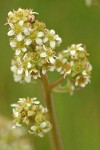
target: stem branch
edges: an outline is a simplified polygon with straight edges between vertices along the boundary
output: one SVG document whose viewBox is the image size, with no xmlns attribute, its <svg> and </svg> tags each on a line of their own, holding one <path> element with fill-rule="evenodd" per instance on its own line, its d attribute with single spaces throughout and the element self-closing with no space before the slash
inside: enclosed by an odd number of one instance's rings
<svg viewBox="0 0 100 150">
<path fill-rule="evenodd" d="M 50 84 L 50 88 L 52 89 L 56 87 L 58 85 L 64 80 L 63 76 L 61 76 L 61 77 L 57 79 L 54 83 Z"/>
<path fill-rule="evenodd" d="M 52 150 L 63 150 L 62 142 L 59 130 L 57 121 L 55 113 L 54 104 L 52 100 L 51 89 L 51 88 L 50 84 L 46 75 L 43 75 L 42 77 L 42 81 L 44 89 L 45 102 L 47 107 L 49 111 L 49 116 L 48 114 L 49 119 L 53 126 L 53 129 L 51 130 L 50 139 L 52 147 Z"/>
</svg>

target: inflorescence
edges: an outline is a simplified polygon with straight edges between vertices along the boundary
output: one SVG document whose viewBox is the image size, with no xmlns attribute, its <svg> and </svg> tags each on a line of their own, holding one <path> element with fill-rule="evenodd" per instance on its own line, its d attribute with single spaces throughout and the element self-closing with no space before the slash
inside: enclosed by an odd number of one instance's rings
<svg viewBox="0 0 100 150">
<path fill-rule="evenodd" d="M 90 63 L 87 58 L 89 54 L 87 52 L 85 46 L 84 48 L 82 44 L 76 44 L 78 45 L 72 44 L 67 50 L 63 50 L 63 51 L 59 53 L 55 63 L 55 67 L 58 73 L 59 71 L 61 75 L 62 74 L 65 79 L 69 80 L 71 84 L 69 85 L 71 85 L 73 90 L 78 87 L 84 87 L 90 82 L 92 67 Z"/>
<path fill-rule="evenodd" d="M 10 45 L 14 51 L 14 57 L 12 61 L 11 71 L 14 73 L 14 80 L 16 81 L 23 82 L 23 81 L 27 82 L 31 82 L 31 81 L 32 78 L 37 79 L 39 76 L 40 78 L 42 74 L 46 74 L 46 72 L 47 70 L 52 71 L 54 71 L 55 53 L 55 48 L 59 46 L 60 45 L 62 41 L 60 37 L 56 34 L 54 30 L 48 30 L 46 27 L 45 23 L 41 22 L 39 22 L 36 18 L 36 17 L 38 13 L 34 12 L 30 9 L 23 9 L 19 8 L 18 11 L 9 12 L 8 15 L 8 23 L 10 27 L 9 30 L 8 35 L 10 38 Z"/>
<path fill-rule="evenodd" d="M 14 51 L 14 56 L 12 60 L 11 66 L 11 70 L 14 74 L 14 80 L 17 82 L 25 82 L 29 83 L 34 79 L 41 78 L 42 75 L 47 73 L 48 70 L 51 71 L 57 70 L 61 74 L 66 78 L 70 80 L 73 86 L 73 90 L 76 87 L 83 87 L 90 82 L 92 66 L 91 65 L 87 58 L 89 54 L 87 52 L 85 47 L 81 44 L 74 44 L 66 50 L 62 51 L 61 52 L 57 54 L 55 50 L 61 43 L 62 39 L 57 35 L 53 29 L 49 31 L 46 27 L 45 23 L 41 22 L 39 22 L 36 18 L 38 14 L 38 13 L 34 12 L 30 9 L 23 9 L 19 8 L 17 11 L 9 12 L 8 15 L 8 23 L 10 27 L 9 30 L 8 35 L 10 38 L 10 45 Z"/>
<path fill-rule="evenodd" d="M 18 102 L 16 103 L 18 104 L 14 104 L 10 105 L 13 107 L 14 125 L 13 128 L 23 126 L 21 125 L 26 125 L 28 129 L 29 133 L 34 134 L 36 136 L 43 137 L 45 133 L 47 133 L 51 130 L 52 126 L 50 122 L 46 119 L 46 114 L 48 113 L 48 109 L 43 107 L 37 99 L 38 98 L 20 98 Z"/>
<path fill-rule="evenodd" d="M 40 78 L 49 71 L 54 72 L 52 71 L 57 71 L 65 80 L 65 88 L 67 84 L 67 86 L 66 93 L 68 89 L 68 92 L 73 93 L 74 90 L 81 87 L 85 87 L 90 82 L 92 67 L 88 59 L 89 54 L 87 52 L 85 47 L 81 44 L 73 44 L 65 50 L 62 51 L 58 53 L 55 51 L 57 47 L 61 45 L 62 39 L 55 32 L 53 29 L 49 30 L 43 22 L 38 22 L 37 17 L 38 13 L 33 11 L 32 9 L 23 9 L 19 8 L 17 11 L 9 12 L 8 15 L 7 23 L 9 26 L 8 36 L 10 37 L 10 45 L 14 52 L 14 56 L 11 63 L 11 72 L 12 70 L 14 76 L 14 80 L 21 83 L 25 82 L 30 83 L 33 79 L 37 79 Z M 14 121 L 15 126 L 14 127 L 23 125 L 24 124 L 28 125 L 28 128 L 29 132 L 33 134 L 38 136 L 43 137 L 45 133 L 49 132 L 51 128 L 51 123 L 46 119 L 46 115 L 48 111 L 46 107 L 45 109 L 35 98 L 20 98 L 17 104 L 12 105 L 13 109 Z"/>
</svg>

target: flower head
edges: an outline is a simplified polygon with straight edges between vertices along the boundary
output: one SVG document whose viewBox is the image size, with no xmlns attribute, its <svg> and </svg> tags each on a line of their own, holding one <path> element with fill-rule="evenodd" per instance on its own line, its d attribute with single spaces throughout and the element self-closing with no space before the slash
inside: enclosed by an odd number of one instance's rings
<svg viewBox="0 0 100 150">
<path fill-rule="evenodd" d="M 36 79 L 41 77 L 42 74 L 46 74 L 46 72 L 47 70 L 52 71 L 54 70 L 55 54 L 56 53 L 51 51 L 53 50 L 50 48 L 48 49 L 44 46 L 37 46 L 35 50 L 33 51 L 35 52 L 28 52 L 24 54 L 20 53 L 20 51 L 18 50 L 16 50 L 16 54 L 18 55 L 15 55 L 12 61 L 11 68 L 11 70 L 14 74 L 14 79 L 16 82 L 20 81 L 18 82 L 27 82 L 27 83 L 31 82 L 32 79 Z"/>
<path fill-rule="evenodd" d="M 57 35 L 53 29 L 52 30 L 48 30 L 46 27 L 45 23 L 41 22 L 39 22 L 36 18 L 37 13 L 30 9 L 23 9 L 19 8 L 17 11 L 9 12 L 8 15 L 8 24 L 10 27 L 8 33 L 9 38 L 10 36 L 10 45 L 11 47 L 14 51 L 14 55 L 15 55 L 13 59 L 11 69 L 14 73 L 14 77 L 15 81 L 19 81 L 20 82 L 24 81 L 27 82 L 31 82 L 32 77 L 33 78 L 36 79 L 47 72 L 48 70 L 50 71 L 54 71 L 54 66 L 56 53 L 55 50 L 61 43 L 62 42 L 61 38 Z"/>
<path fill-rule="evenodd" d="M 69 49 L 63 51 L 58 54 L 58 58 L 56 59 L 55 66 L 56 70 L 61 73 L 64 77 L 64 78 L 68 78 L 73 84 L 73 86 L 78 87 L 84 87 L 90 82 L 92 67 L 87 57 L 88 57 L 89 54 L 87 52 L 85 48 L 82 44 L 74 44 L 72 45 L 71 46 L 67 48 Z"/>
<path fill-rule="evenodd" d="M 40 137 L 43 137 L 45 133 L 49 132 L 51 129 L 51 123 L 46 119 L 46 115 L 48 111 L 46 107 L 45 109 L 36 98 L 20 98 L 17 104 L 13 104 L 11 105 L 13 108 L 14 124 L 14 129 L 17 125 L 19 127 L 23 125 L 24 124 L 26 124 L 28 127 L 28 129 L 30 133 Z"/>
</svg>

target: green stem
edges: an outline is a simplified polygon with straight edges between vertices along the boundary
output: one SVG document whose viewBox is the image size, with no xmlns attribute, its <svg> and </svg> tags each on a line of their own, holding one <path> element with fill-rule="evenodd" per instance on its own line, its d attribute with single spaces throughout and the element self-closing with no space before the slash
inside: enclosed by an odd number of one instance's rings
<svg viewBox="0 0 100 150">
<path fill-rule="evenodd" d="M 52 147 L 52 150 L 63 150 L 62 141 L 59 130 L 57 120 L 55 113 L 54 104 L 52 99 L 51 90 L 52 89 L 48 80 L 47 76 L 45 75 L 42 76 L 42 81 L 44 89 L 45 102 L 47 107 L 49 111 L 49 116 L 48 114 L 49 119 L 53 126 L 52 131 L 51 129 L 50 139 Z"/>
<path fill-rule="evenodd" d="M 51 90 L 52 89 L 59 85 L 64 79 L 62 75 L 61 77 L 56 80 L 56 81 L 51 84 L 50 85 Z"/>
</svg>

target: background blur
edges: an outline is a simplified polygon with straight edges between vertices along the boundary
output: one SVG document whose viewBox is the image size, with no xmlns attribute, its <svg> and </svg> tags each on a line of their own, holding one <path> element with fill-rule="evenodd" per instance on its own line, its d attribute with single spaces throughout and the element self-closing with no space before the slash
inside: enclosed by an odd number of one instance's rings
<svg viewBox="0 0 100 150">
<path fill-rule="evenodd" d="M 13 76 L 10 70 L 10 65 L 12 56 L 12 51 L 9 45 L 9 40 L 7 36 L 8 27 L 3 25 L 6 23 L 7 13 L 13 9 L 17 10 L 19 7 L 24 8 L 33 8 L 33 10 L 39 12 L 38 20 L 44 21 L 49 29 L 55 29 L 58 34 L 62 37 L 63 41 L 62 45 L 61 45 L 60 49 L 64 49 L 68 46 L 73 43 L 82 43 L 86 44 L 88 51 L 90 54 L 90 60 L 93 66 L 92 81 L 90 85 L 80 91 L 75 93 L 72 97 L 68 94 L 64 94 L 54 93 L 54 98 L 56 110 L 63 141 L 64 143 L 65 150 L 100 150 L 100 5 L 100 1 L 98 5 L 92 5 L 89 7 L 86 6 L 85 0 L 0 0 L 0 115 L 12 118 L 12 111 L 10 107 L 10 103 L 15 103 L 19 97 L 25 97 L 29 96 L 32 97 L 37 96 L 39 100 L 43 100 L 40 86 L 36 84 L 21 84 L 13 82 Z M 35 142 L 36 150 L 50 150 L 50 146 L 49 144 L 48 137 L 47 135 L 43 138 L 36 138 L 32 140 Z M 51 75 L 52 81 L 56 76 L 56 74 Z"/>
</svg>

